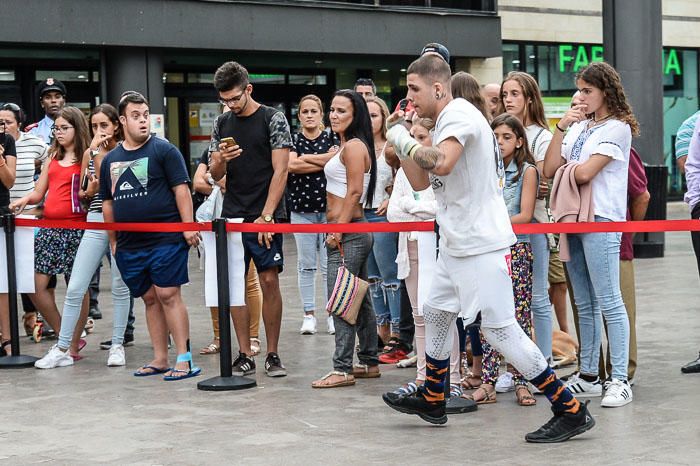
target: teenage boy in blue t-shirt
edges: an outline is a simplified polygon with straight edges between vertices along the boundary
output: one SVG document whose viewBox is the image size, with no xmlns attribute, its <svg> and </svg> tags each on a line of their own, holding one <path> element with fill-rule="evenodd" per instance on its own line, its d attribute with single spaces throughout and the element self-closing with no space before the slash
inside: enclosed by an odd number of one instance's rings
<svg viewBox="0 0 700 466">
<path fill-rule="evenodd" d="M 100 170 L 101 189 L 105 222 L 193 222 L 192 202 L 188 184 L 189 178 L 182 155 L 171 143 L 150 134 L 149 104 L 141 94 L 131 91 L 123 94 L 119 104 L 119 119 L 124 131 L 124 142 L 105 157 Z M 135 371 L 135 376 L 147 376 L 165 373 L 164 380 L 179 380 L 197 375 L 202 371 L 193 365 L 189 345 L 189 324 L 187 311 L 181 295 L 180 286 L 188 282 L 188 254 L 190 246 L 196 246 L 200 239 L 199 232 L 165 233 L 110 232 L 111 247 L 123 279 L 134 297 L 141 297 L 145 303 L 147 323 L 154 350 L 154 360 Z M 168 363 L 168 331 L 173 337 L 178 354 L 175 366 L 171 368 Z"/>
</svg>

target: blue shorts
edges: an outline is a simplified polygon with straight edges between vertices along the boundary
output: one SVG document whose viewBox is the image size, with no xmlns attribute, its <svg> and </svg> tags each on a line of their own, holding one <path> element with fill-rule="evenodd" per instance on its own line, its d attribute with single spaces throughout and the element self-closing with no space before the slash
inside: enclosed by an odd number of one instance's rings
<svg viewBox="0 0 700 466">
<path fill-rule="evenodd" d="M 162 244 L 155 247 L 138 250 L 125 250 L 117 249 L 115 259 L 123 280 L 129 289 L 133 297 L 141 297 L 154 285 L 161 288 L 178 287 L 188 282 L 188 264 L 189 246 L 184 242 Z"/>
<path fill-rule="evenodd" d="M 258 233 L 242 233 L 242 242 L 244 249 L 244 259 L 246 266 L 246 274 L 251 258 L 258 272 L 261 272 L 277 266 L 278 272 L 283 272 L 283 238 L 282 234 L 278 233 L 273 236 L 271 242 L 269 250 L 264 244 L 261 247 L 258 242 Z"/>
</svg>

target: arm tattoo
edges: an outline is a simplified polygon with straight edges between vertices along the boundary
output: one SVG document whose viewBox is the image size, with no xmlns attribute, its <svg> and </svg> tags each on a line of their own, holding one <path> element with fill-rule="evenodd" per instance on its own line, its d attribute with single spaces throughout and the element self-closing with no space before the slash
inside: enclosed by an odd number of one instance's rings
<svg viewBox="0 0 700 466">
<path fill-rule="evenodd" d="M 442 155 L 442 152 L 436 147 L 419 147 L 415 153 L 412 158 L 416 163 L 420 167 L 426 170 L 432 170 L 436 165 L 439 159 Z"/>
</svg>

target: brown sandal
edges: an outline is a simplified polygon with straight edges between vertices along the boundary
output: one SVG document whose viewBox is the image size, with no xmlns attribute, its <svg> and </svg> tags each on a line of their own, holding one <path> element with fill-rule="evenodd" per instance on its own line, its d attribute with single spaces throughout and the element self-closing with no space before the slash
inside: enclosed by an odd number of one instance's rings
<svg viewBox="0 0 700 466">
<path fill-rule="evenodd" d="M 526 385 L 517 385 L 515 389 L 516 399 L 519 406 L 527 407 L 536 405 L 537 400 L 532 394 L 529 389 Z"/>
<path fill-rule="evenodd" d="M 496 403 L 496 394 L 495 389 L 492 385 L 488 384 L 481 384 L 472 394 L 468 395 L 463 395 L 463 398 L 474 401 L 477 404 L 489 404 Z M 486 386 L 490 387 L 494 391 L 489 391 Z M 479 396 L 476 395 L 479 394 Z M 483 394 L 483 396 L 480 395 Z"/>
<path fill-rule="evenodd" d="M 355 385 L 355 380 L 354 375 L 338 371 L 331 371 L 320 379 L 315 381 L 311 383 L 312 388 L 317 388 L 321 389 L 328 388 L 335 388 L 340 387 L 351 386 Z M 335 375 L 338 376 L 342 376 L 344 379 L 334 383 L 326 382 L 330 377 Z"/>
<path fill-rule="evenodd" d="M 354 364 L 352 375 L 356 378 L 377 378 L 382 377 L 378 365 L 371 366 L 364 364 Z"/>
<path fill-rule="evenodd" d="M 461 385 L 464 390 L 469 390 L 478 389 L 481 384 L 481 376 L 476 376 L 469 370 L 461 379 Z M 472 383 L 473 379 L 478 381 L 476 383 Z"/>
<path fill-rule="evenodd" d="M 35 325 L 37 321 L 37 316 L 36 312 L 31 311 L 29 312 L 25 312 L 23 316 L 23 325 L 27 336 L 32 336 L 33 330 Z"/>
<path fill-rule="evenodd" d="M 220 345 L 220 339 L 216 338 L 208 346 L 201 348 L 199 354 L 202 355 L 207 355 L 216 354 L 220 353 L 221 350 Z"/>
</svg>

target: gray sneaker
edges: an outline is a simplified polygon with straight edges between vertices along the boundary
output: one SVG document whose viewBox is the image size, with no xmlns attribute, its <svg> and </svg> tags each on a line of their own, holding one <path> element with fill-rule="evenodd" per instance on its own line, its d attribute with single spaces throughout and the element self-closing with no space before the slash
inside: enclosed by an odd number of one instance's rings
<svg viewBox="0 0 700 466">
<path fill-rule="evenodd" d="M 272 352 L 267 355 L 265 363 L 265 371 L 268 376 L 273 377 L 283 377 L 287 375 L 286 369 L 283 365 L 279 357 L 276 353 Z"/>
</svg>

